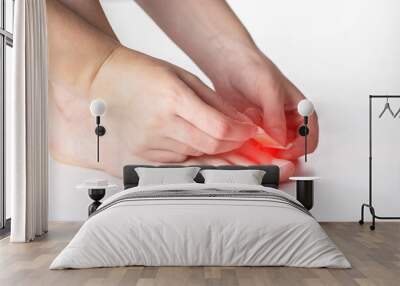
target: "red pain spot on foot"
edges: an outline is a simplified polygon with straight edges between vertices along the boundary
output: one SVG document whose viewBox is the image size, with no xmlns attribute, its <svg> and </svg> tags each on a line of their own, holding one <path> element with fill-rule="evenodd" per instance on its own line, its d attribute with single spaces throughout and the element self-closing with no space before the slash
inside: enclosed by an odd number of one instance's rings
<svg viewBox="0 0 400 286">
<path fill-rule="evenodd" d="M 253 147 L 249 149 L 253 151 L 252 152 L 246 151 L 246 156 L 257 164 L 260 164 L 271 163 L 273 158 L 277 152 L 278 150 L 266 147 L 260 142 L 255 139 L 251 139 L 246 143 L 252 146 L 250 147 Z M 263 159 L 260 163 L 260 154 L 261 152 L 265 154 L 264 161 Z M 265 161 L 265 157 L 272 159 L 269 162 Z"/>
<path fill-rule="evenodd" d="M 273 157 L 275 157 L 276 153 L 280 150 L 277 149 L 271 148 L 265 146 L 261 143 L 258 141 L 254 139 L 250 139 L 249 141 L 249 145 L 250 144 L 257 149 Z"/>
</svg>

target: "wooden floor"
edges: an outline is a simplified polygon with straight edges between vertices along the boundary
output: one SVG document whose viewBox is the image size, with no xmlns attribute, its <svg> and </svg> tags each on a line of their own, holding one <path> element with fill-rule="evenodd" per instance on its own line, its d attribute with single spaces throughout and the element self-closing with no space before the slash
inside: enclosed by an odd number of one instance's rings
<svg viewBox="0 0 400 286">
<path fill-rule="evenodd" d="M 133 267 L 78 270 L 48 270 L 49 264 L 73 236 L 81 225 L 77 223 L 51 223 L 49 233 L 35 242 L 27 244 L 10 244 L 7 238 L 0 241 L 0 286 L 35 285 L 54 285 L 58 286 L 65 285 L 71 286 L 80 285 L 138 285 L 142 286 L 163 285 L 171 286 L 188 285 L 250 285 L 260 286 L 265 285 L 347 285 L 381 285 L 385 286 L 400 285 L 400 223 L 379 223 L 375 232 L 370 231 L 367 225 L 361 226 L 356 223 L 323 223 L 323 227 L 344 253 L 352 264 L 353 268 L 348 270 L 332 269 L 311 269 L 280 267 Z"/>
</svg>

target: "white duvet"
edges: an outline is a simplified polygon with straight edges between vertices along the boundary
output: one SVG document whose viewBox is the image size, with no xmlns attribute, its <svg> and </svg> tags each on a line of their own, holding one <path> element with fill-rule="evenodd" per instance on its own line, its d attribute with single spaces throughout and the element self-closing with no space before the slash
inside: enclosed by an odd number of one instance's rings
<svg viewBox="0 0 400 286">
<path fill-rule="evenodd" d="M 72 240 L 51 264 L 50 269 L 105 267 L 136 265 L 155 266 L 281 266 L 349 268 L 350 264 L 313 217 L 288 204 L 251 198 L 207 198 L 155 198 L 120 202 L 110 206 L 87 220 Z M 251 185 L 202 184 L 150 186 L 137 187 L 120 192 L 107 199 L 102 206 L 106 205 L 131 192 L 174 190 L 204 190 L 204 188 L 215 188 L 219 190 L 263 190 L 285 196 L 291 200 L 296 201 L 293 197 L 275 189 Z"/>
</svg>

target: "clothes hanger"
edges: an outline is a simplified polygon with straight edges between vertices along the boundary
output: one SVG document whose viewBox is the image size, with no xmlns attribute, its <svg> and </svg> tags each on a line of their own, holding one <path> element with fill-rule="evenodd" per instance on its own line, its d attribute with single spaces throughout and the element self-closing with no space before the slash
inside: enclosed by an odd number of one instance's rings
<svg viewBox="0 0 400 286">
<path fill-rule="evenodd" d="M 400 107 L 396 113 L 395 112 L 394 118 L 396 118 L 400 113 Z"/>
<path fill-rule="evenodd" d="M 391 108 L 389 103 L 389 99 L 387 98 L 386 97 L 386 102 L 383 110 L 379 116 L 380 119 L 384 114 L 386 111 L 387 109 L 393 117 L 396 117 L 399 112 L 400 110 L 400 108 L 398 112 L 396 112 L 396 116 L 395 115 Z"/>
</svg>

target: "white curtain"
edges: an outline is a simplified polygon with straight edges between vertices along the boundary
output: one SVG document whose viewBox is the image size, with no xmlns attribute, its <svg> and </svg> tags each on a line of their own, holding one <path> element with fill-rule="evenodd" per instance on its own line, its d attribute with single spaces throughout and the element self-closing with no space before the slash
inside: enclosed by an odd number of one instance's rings
<svg viewBox="0 0 400 286">
<path fill-rule="evenodd" d="M 6 136 L 10 136 L 7 141 L 6 150 L 8 154 L 6 162 L 8 169 L 8 177 L 11 194 L 11 231 L 10 242 L 26 242 L 30 241 L 46 232 L 48 227 L 48 154 L 47 131 L 47 31 L 45 0 L 16 0 L 15 4 L 14 33 L 14 58 L 13 89 L 10 100 L 10 109 L 6 111 L 6 118 L 8 129 Z"/>
</svg>

